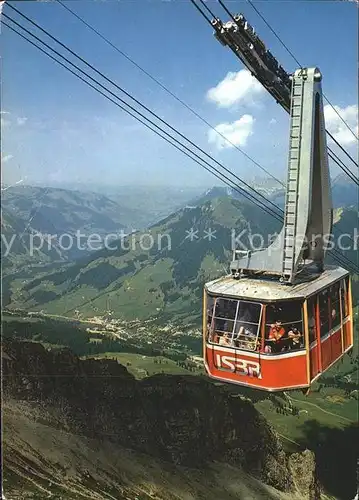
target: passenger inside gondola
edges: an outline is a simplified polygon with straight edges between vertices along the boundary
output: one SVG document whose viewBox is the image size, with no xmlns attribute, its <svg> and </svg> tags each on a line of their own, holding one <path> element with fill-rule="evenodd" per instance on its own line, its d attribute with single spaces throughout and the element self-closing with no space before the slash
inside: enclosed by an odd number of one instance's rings
<svg viewBox="0 0 359 500">
<path fill-rule="evenodd" d="M 293 326 L 292 327 L 289 331 L 288 334 L 289 343 L 288 348 L 292 350 L 294 349 L 298 349 L 302 347 L 302 341 L 303 337 L 301 332 L 299 331 L 297 327 Z"/>
<path fill-rule="evenodd" d="M 225 333 L 219 337 L 218 344 L 224 346 L 232 346 L 233 344 L 233 342 L 229 333 Z"/>
<path fill-rule="evenodd" d="M 269 340 L 274 340 L 278 342 L 283 336 L 285 334 L 285 330 L 282 325 L 282 323 L 280 320 L 276 320 L 274 324 L 271 325 L 271 328 L 269 334 Z"/>
<path fill-rule="evenodd" d="M 277 319 L 274 323 L 270 325 L 269 335 L 268 336 L 268 340 L 269 344 L 267 344 L 271 349 L 270 353 L 271 352 L 276 353 L 281 351 L 283 347 L 283 343 L 281 341 L 285 334 L 285 330 L 282 324 L 281 320 Z"/>
<path fill-rule="evenodd" d="M 207 322 L 211 321 L 211 325 L 207 327 L 209 341 L 222 346 L 226 346 L 255 351 L 257 346 L 260 323 L 261 305 L 254 303 L 249 303 L 242 301 L 218 298 L 215 302 L 214 306 L 208 310 L 207 317 Z"/>
<path fill-rule="evenodd" d="M 298 301 L 289 301 L 273 304 L 269 304 L 266 309 L 266 333 L 264 347 L 264 352 L 268 354 L 281 354 L 290 350 L 303 348 L 304 344 L 302 332 L 302 303 Z"/>
<path fill-rule="evenodd" d="M 235 341 L 237 347 L 251 350 L 255 350 L 256 343 L 256 339 L 257 335 L 252 331 L 252 329 L 247 326 L 242 326 L 244 325 L 236 324 L 235 333 L 236 334 Z"/>
<path fill-rule="evenodd" d="M 260 312 L 260 308 L 257 304 L 240 302 L 234 330 L 236 344 L 238 348 L 250 350 L 256 350 L 257 344 L 257 337 L 259 328 Z"/>
</svg>

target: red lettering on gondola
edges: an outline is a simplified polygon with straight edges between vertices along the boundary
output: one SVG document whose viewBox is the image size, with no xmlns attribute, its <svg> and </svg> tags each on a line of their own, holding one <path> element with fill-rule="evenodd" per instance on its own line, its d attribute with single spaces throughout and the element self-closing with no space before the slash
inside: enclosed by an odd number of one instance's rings
<svg viewBox="0 0 359 500">
<path fill-rule="evenodd" d="M 246 376 L 255 377 L 261 379 L 262 377 L 259 363 L 252 361 L 237 358 L 237 357 L 228 356 L 224 355 L 216 354 L 216 367 L 234 372 Z"/>
</svg>

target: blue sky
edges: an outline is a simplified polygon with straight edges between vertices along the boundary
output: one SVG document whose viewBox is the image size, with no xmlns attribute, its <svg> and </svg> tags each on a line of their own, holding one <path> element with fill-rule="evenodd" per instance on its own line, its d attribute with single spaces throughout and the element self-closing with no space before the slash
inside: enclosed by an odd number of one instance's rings
<svg viewBox="0 0 359 500">
<path fill-rule="evenodd" d="M 26 183 L 56 184 L 63 183 L 103 184 L 208 185 L 219 184 L 216 179 L 66 71 L 19 37 L 2 26 L 2 182 L 13 183 L 25 178 Z M 226 134 L 233 132 L 230 139 L 277 177 L 284 177 L 287 160 L 288 116 L 272 99 L 242 72 L 243 66 L 228 48 L 222 47 L 214 38 L 211 29 L 188 0 L 79 1 L 67 1 L 68 6 L 109 39 L 213 125 Z M 304 66 L 319 66 L 323 74 L 323 88 L 326 95 L 354 128 L 357 124 L 357 6 L 351 2 L 328 1 L 268 0 L 255 3 L 258 8 Z M 243 178 L 250 179 L 265 174 L 234 148 L 223 147 L 205 125 L 81 23 L 56 2 L 13 2 L 14 6 L 30 17 L 227 166 Z M 271 51 L 288 71 L 296 70 L 296 64 L 247 2 L 226 1 L 231 10 L 244 14 Z M 355 145 L 335 117 L 329 114 L 327 125 L 355 156 Z M 216 2 L 207 3 L 224 21 L 228 17 Z M 5 5 L 4 12 L 27 26 L 26 22 Z M 217 87 L 224 80 L 233 82 L 230 87 Z"/>
</svg>

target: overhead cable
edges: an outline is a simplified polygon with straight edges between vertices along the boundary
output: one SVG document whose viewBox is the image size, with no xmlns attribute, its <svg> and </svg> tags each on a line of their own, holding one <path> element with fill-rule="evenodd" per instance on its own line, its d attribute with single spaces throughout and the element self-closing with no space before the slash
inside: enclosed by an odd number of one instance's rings
<svg viewBox="0 0 359 500">
<path fill-rule="evenodd" d="M 194 158 L 186 153 L 188 152 L 191 154 L 198 160 L 205 164 L 212 170 L 218 172 L 218 170 L 206 160 L 201 157 L 196 153 L 144 115 L 103 85 L 97 80 L 93 78 L 54 49 L 40 39 L 35 35 L 5 14 L 4 16 L 22 29 L 59 56 L 69 64 L 75 68 L 96 84 L 118 100 L 143 119 L 142 121 L 135 115 L 111 99 L 110 100 L 119 107 L 149 128 L 150 128 L 146 123 L 147 122 L 154 126 L 158 130 L 159 130 L 166 136 L 184 149 L 176 148 L 192 159 Z M 261 197 L 278 211 L 277 213 L 270 207 L 266 205 L 252 194 L 238 185 L 234 188 L 250 201 L 258 205 L 269 214 L 280 220 L 279 207 L 251 187 L 252 191 Z M 22 34 L 6 23 L 2 22 L 5 26 L 13 31 L 33 45 L 44 53 L 67 69 L 76 76 L 109 99 L 108 96 L 92 85 L 79 75 L 52 56 Z M 227 168 L 221 167 L 234 177 L 242 180 Z M 172 145 L 174 145 L 167 138 L 160 134 L 157 134 Z M 218 173 L 231 182 L 231 179 L 221 172 Z M 155 129 L 151 128 L 152 131 Z"/>
<path fill-rule="evenodd" d="M 266 25 L 279 41 L 285 49 L 291 56 L 296 63 L 297 63 L 301 69 L 303 67 L 295 56 L 290 50 L 284 42 L 278 35 L 258 9 L 256 8 L 254 4 L 251 0 L 247 0 L 250 5 L 260 17 Z M 328 103 L 338 116 L 346 127 L 352 134 L 357 141 L 358 137 L 354 132 L 346 121 L 325 95 L 323 92 L 323 97 Z M 327 134 L 332 138 L 337 145 L 341 148 L 354 164 L 358 167 L 358 163 L 354 160 L 332 135 L 328 130 L 326 130 Z M 224 4 L 222 0 L 218 0 L 220 4 Z"/>
<path fill-rule="evenodd" d="M 277 178 L 249 155 L 241 148 L 235 144 L 218 130 L 217 128 L 212 125 L 189 105 L 175 94 L 167 87 L 130 57 L 95 28 L 86 21 L 61 0 L 54 0 L 88 28 L 116 51 L 155 83 L 178 102 L 182 105 L 207 126 L 211 129 L 220 137 L 233 147 L 264 172 L 270 177 L 284 187 L 286 186 L 281 180 Z"/>
<path fill-rule="evenodd" d="M 233 186 L 233 181 L 220 172 L 215 168 L 187 147 L 171 136 L 169 137 L 196 157 L 203 163 L 201 163 L 158 132 L 154 129 L 127 110 L 86 80 L 66 66 L 14 28 L 4 22 L 3 24 L 33 45 L 84 82 L 119 107 L 149 128 L 161 137 L 204 168 L 208 170 L 203 164 L 206 163 L 210 166 L 212 174 L 221 179 L 225 184 L 239 192 L 246 197 L 249 195 L 253 197 L 252 195 L 238 186 Z M 152 124 L 159 130 L 159 126 L 137 111 L 111 91 L 86 73 L 62 55 L 18 23 L 5 14 L 5 17 L 36 39 L 67 62 L 94 82 L 127 106 L 141 116 L 148 122 Z M 279 220 L 283 221 L 283 216 L 278 218 L 278 215 L 272 211 L 268 210 L 268 207 L 258 205 L 258 200 L 255 200 L 254 203 L 269 214 Z M 339 253 L 335 258 L 341 262 L 346 261 L 349 263 L 354 264 L 345 256 Z M 263 196 L 262 197 L 268 202 L 269 202 L 283 214 L 283 210 L 279 207 Z M 168 137 L 169 134 L 161 129 Z M 354 270 L 351 272 L 358 272 L 358 270 Z M 228 179 L 231 184 L 228 184 Z M 230 170 L 229 172 L 234 175 Z M 351 269 L 354 269 L 351 265 Z"/>
<path fill-rule="evenodd" d="M 109 78 L 64 44 L 32 20 L 23 14 L 14 7 L 10 5 L 8 6 L 14 10 L 29 22 L 44 33 L 87 66 L 124 94 L 138 105 L 145 110 L 162 123 L 198 150 L 221 168 L 235 177 L 248 189 L 264 200 L 276 209 L 276 205 L 262 195 L 246 182 L 228 169 L 228 168 L 213 157 L 175 128 L 134 97 L 115 82 Z M 137 110 L 124 101 L 121 101 L 141 115 Z M 15 23 L 23 29 L 24 29 L 19 23 Z M 5 15 L 6 19 L 10 17 Z M 14 22 L 16 21 L 9 18 Z M 121 100 L 117 95 L 116 97 Z"/>
<path fill-rule="evenodd" d="M 254 9 L 261 17 L 267 25 L 276 36 L 280 42 L 293 58 L 298 65 L 302 68 L 302 66 L 297 59 L 291 52 L 285 44 L 275 32 L 269 24 L 264 18 L 257 8 L 256 9 L 251 1 L 250 4 Z M 353 158 L 333 137 L 328 130 L 325 131 L 332 137 L 334 141 L 338 146 L 342 148 L 342 149 L 348 157 L 354 164 L 355 166 L 359 168 L 358 164 Z M 229 16 L 234 20 L 232 13 L 227 8 L 222 0 L 218 0 L 220 4 Z M 196 6 L 197 10 L 201 10 L 197 4 L 195 0 L 191 0 L 191 3 Z M 352 132 L 349 126 L 341 116 L 342 121 L 344 122 L 351 132 Z M 207 21 L 213 28 L 212 23 L 207 17 Z M 337 114 L 339 115 L 338 111 L 331 105 Z M 332 152 L 331 148 L 329 146 L 327 151 Z M 202 2 L 203 4 L 203 0 L 199 0 Z M 246 63 L 244 64 L 248 67 Z M 326 98 L 328 102 L 330 101 Z M 344 171 L 342 167 L 340 168 Z M 345 172 L 348 175 L 346 171 Z"/>
</svg>

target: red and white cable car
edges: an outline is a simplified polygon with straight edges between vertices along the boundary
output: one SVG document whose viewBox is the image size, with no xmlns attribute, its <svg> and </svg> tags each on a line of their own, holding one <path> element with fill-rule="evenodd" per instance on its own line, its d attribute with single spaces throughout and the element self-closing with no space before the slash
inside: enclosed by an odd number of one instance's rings
<svg viewBox="0 0 359 500">
<path fill-rule="evenodd" d="M 233 383 L 268 391 L 284 391 L 292 389 L 308 389 L 315 380 L 353 347 L 353 313 L 349 272 L 340 267 L 324 265 L 325 254 L 332 231 L 332 205 L 321 86 L 322 76 L 318 68 L 302 68 L 280 83 L 287 93 L 283 93 L 283 107 L 290 112 L 290 129 L 288 173 L 283 229 L 274 242 L 266 249 L 246 253 L 233 247 L 233 260 L 231 264 L 231 274 L 206 284 L 204 288 L 203 343 L 205 367 L 209 376 L 220 381 Z M 263 82 L 263 73 L 256 73 L 255 67 L 258 56 L 251 58 L 250 52 L 240 53 L 240 23 L 236 29 L 239 34 L 235 47 L 230 47 L 253 68 L 253 73 L 268 89 L 273 78 Z M 224 44 L 229 44 L 225 31 L 233 29 L 226 23 L 217 33 Z M 288 95 L 288 81 L 291 82 Z"/>
<path fill-rule="evenodd" d="M 327 369 L 353 347 L 353 338 L 351 291 L 349 273 L 333 266 L 328 268 L 318 276 L 308 281 L 304 278 L 293 285 L 287 286 L 264 277 L 258 278 L 244 277 L 237 280 L 231 276 L 219 279 L 205 285 L 203 328 L 204 338 L 205 368 L 208 374 L 217 380 L 235 383 L 269 391 L 284 391 L 292 389 L 307 388 Z"/>
</svg>

